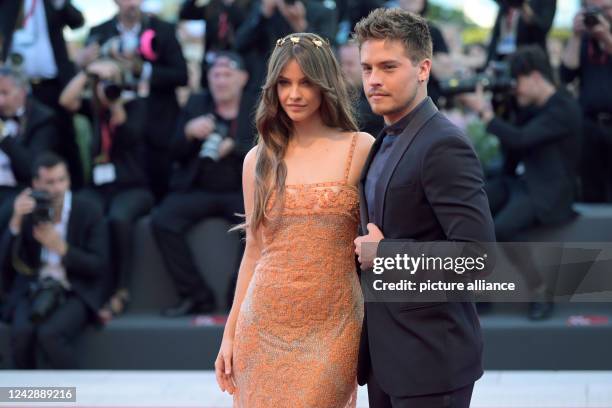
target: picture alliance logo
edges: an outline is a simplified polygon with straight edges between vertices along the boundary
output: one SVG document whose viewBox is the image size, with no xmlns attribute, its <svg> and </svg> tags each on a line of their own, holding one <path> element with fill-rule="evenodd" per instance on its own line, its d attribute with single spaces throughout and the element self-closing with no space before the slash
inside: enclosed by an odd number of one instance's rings
<svg viewBox="0 0 612 408">
<path fill-rule="evenodd" d="M 467 272 L 482 271 L 486 268 L 486 261 L 488 256 L 486 253 L 478 257 L 456 257 L 426 256 L 422 254 L 418 257 L 410 256 L 406 254 L 398 254 L 394 257 L 374 257 L 373 270 L 374 274 L 380 274 L 390 270 L 400 270 L 408 272 L 413 275 L 419 271 L 452 271 L 460 275 Z"/>
</svg>

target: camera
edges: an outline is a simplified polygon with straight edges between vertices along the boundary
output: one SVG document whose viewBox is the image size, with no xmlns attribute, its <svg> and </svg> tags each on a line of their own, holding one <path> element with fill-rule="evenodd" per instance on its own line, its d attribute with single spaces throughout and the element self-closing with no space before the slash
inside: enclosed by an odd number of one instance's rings
<svg viewBox="0 0 612 408">
<path fill-rule="evenodd" d="M 35 224 L 47 222 L 51 222 L 53 219 L 55 214 L 54 213 L 53 205 L 51 197 L 47 192 L 39 190 L 35 190 L 31 192 L 31 196 L 35 201 L 35 207 L 31 215 L 33 223 Z"/>
<path fill-rule="evenodd" d="M 226 125 L 222 123 L 217 122 L 213 131 L 203 143 L 202 143 L 199 155 L 200 158 L 209 158 L 217 162 L 220 158 L 219 148 L 222 141 L 228 134 L 228 129 Z"/>
<path fill-rule="evenodd" d="M 104 96 L 108 101 L 113 102 L 117 101 L 121 97 L 123 90 L 132 89 L 129 87 L 121 84 L 115 81 L 106 79 L 101 79 L 98 75 L 94 74 L 89 74 L 89 78 L 92 82 L 95 90 L 97 84 L 102 84 Z"/>
<path fill-rule="evenodd" d="M 600 15 L 602 11 L 599 7 L 590 6 L 585 8 L 584 13 L 584 23 L 586 27 L 590 29 L 599 24 L 599 20 L 598 16 Z"/>
<path fill-rule="evenodd" d="M 445 96 L 451 96 L 463 93 L 468 93 L 475 92 L 478 84 L 482 84 L 485 91 L 491 91 L 495 93 L 506 93 L 515 87 L 515 79 L 511 77 L 509 63 L 501 61 L 491 62 L 489 72 L 483 72 L 467 78 L 450 78 L 439 82 L 441 94 Z"/>
<path fill-rule="evenodd" d="M 31 309 L 30 316 L 30 321 L 35 324 L 43 322 L 56 308 L 64 302 L 65 298 L 65 290 L 60 282 L 50 277 L 46 277 L 32 284 L 30 288 Z"/>
</svg>

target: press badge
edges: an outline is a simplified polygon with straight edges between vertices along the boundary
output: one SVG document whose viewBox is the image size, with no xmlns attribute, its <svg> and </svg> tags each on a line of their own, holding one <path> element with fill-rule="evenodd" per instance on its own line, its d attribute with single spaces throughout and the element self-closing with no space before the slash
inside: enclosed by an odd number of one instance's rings
<svg viewBox="0 0 612 408">
<path fill-rule="evenodd" d="M 93 170 L 93 180 L 94 184 L 98 186 L 104 184 L 113 183 L 116 179 L 116 170 L 114 164 L 110 163 L 100 164 L 95 166 Z"/>
</svg>

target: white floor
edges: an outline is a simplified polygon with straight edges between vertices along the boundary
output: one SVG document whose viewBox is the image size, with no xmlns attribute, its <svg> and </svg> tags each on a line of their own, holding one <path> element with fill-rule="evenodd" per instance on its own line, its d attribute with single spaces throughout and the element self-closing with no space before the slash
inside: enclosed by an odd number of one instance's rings
<svg viewBox="0 0 612 408">
<path fill-rule="evenodd" d="M 77 386 L 77 403 L 70 404 L 48 403 L 30 404 L 0 403 L 0 407 L 70 407 L 147 408 L 151 407 L 176 408 L 192 407 L 203 408 L 231 408 L 231 397 L 218 391 L 213 372 L 173 371 L 15 371 L 2 370 L 0 374 L 0 386 Z M 472 403 L 472 408 L 587 408 L 612 408 L 612 372 L 590 371 L 555 372 L 539 371 L 489 371 L 476 385 Z M 368 408 L 366 389 L 362 387 L 359 393 L 358 408 Z"/>
</svg>

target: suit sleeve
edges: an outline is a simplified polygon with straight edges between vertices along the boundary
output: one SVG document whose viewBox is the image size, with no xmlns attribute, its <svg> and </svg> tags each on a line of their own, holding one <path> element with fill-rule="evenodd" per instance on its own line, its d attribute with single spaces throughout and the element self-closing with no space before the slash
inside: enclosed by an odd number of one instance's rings
<svg viewBox="0 0 612 408">
<path fill-rule="evenodd" d="M 201 142 L 194 140 L 187 140 L 185 133 L 185 125 L 192 119 L 200 115 L 197 114 L 197 105 L 202 103 L 202 99 L 197 95 L 193 95 L 189 99 L 185 107 L 182 109 L 178 119 L 175 134 L 171 146 L 171 154 L 173 159 L 181 162 L 189 160 L 197 151 L 200 148 Z"/>
<path fill-rule="evenodd" d="M 77 8 L 72 5 L 70 0 L 66 0 L 64 7 L 61 11 L 64 24 L 73 29 L 77 29 L 81 27 L 85 24 L 85 20 L 83 15 Z"/>
<path fill-rule="evenodd" d="M 160 50 L 160 60 L 152 63 L 152 74 L 150 83 L 152 88 L 174 88 L 187 85 L 188 79 L 187 65 L 179 43 L 174 32 L 174 25 L 172 29 L 164 30 L 163 34 L 159 33 L 156 35 L 162 35 L 167 38 L 163 50 Z"/>
<path fill-rule="evenodd" d="M 487 127 L 487 131 L 498 137 L 504 147 L 511 150 L 526 149 L 557 140 L 567 136 L 568 123 L 563 119 L 565 115 L 561 112 L 555 112 L 555 110 L 550 110 L 535 117 L 522 127 L 517 127 L 499 118 L 494 118 Z"/>
<path fill-rule="evenodd" d="M 484 187 L 484 179 L 481 166 L 475 152 L 467 142 L 459 138 L 448 138 L 441 142 L 434 144 L 426 154 L 422 164 L 422 181 L 426 196 L 446 236 L 448 241 L 479 242 L 495 242 L 494 228 Z"/>
<path fill-rule="evenodd" d="M 179 20 L 200 20 L 204 19 L 205 14 L 206 6 L 197 6 L 195 0 L 186 0 L 182 5 L 179 12 Z"/>
<path fill-rule="evenodd" d="M 67 252 L 63 259 L 64 266 L 69 269 L 82 276 L 96 277 L 105 272 L 108 266 L 109 252 L 109 236 L 106 223 L 100 210 L 92 205 L 88 210 L 91 214 L 88 220 L 82 228 L 85 228 L 87 237 L 84 245 L 79 247 L 73 246 L 68 242 L 69 247 Z"/>
<path fill-rule="evenodd" d="M 57 130 L 52 122 L 48 121 L 43 125 L 33 130 L 32 139 L 28 146 L 21 144 L 16 138 L 10 137 L 6 137 L 0 144 L 0 149 L 6 153 L 11 160 L 11 166 L 16 178 L 20 184 L 29 185 L 31 180 L 31 174 L 30 165 L 37 156 L 42 152 L 54 150 L 58 136 Z"/>
<path fill-rule="evenodd" d="M 253 47 L 261 47 L 262 44 L 267 46 L 269 40 L 267 32 L 267 25 L 268 19 L 263 16 L 261 12 L 261 1 L 254 1 L 249 14 L 236 33 L 234 44 L 236 51 L 243 53 L 248 51 Z"/>
</svg>

